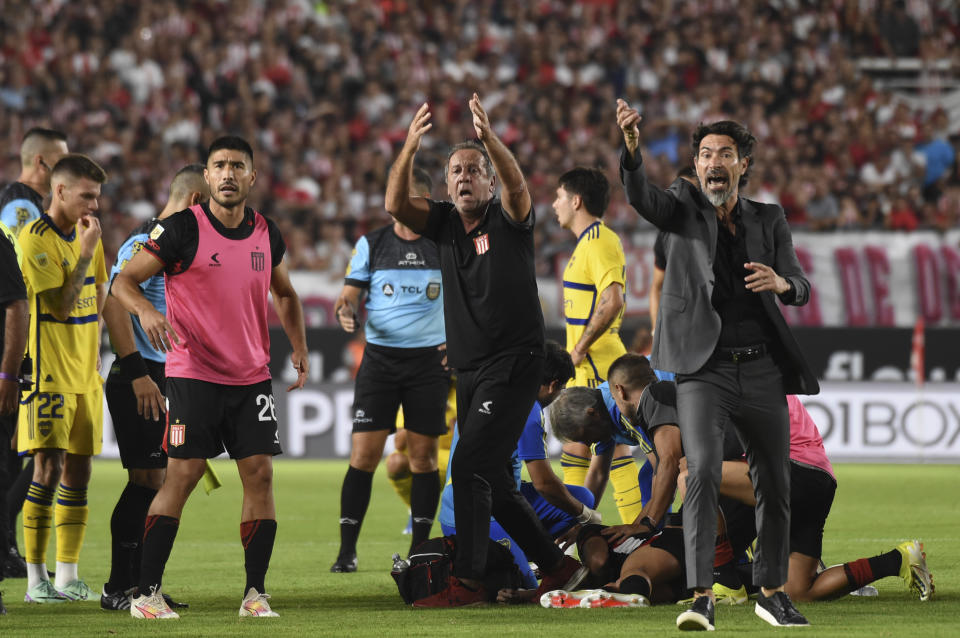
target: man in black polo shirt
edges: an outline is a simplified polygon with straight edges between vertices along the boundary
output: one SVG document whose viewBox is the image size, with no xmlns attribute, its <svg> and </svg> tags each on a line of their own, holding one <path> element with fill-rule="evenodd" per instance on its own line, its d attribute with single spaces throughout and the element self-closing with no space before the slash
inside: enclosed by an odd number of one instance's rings
<svg viewBox="0 0 960 638">
<path fill-rule="evenodd" d="M 432 127 L 427 103 L 415 114 L 402 150 L 390 172 L 384 206 L 397 220 L 436 243 L 440 254 L 449 365 L 457 370 L 457 408 L 460 439 L 451 464 L 459 548 L 448 588 L 415 604 L 422 607 L 447 607 L 474 604 L 488 599 L 481 585 L 485 564 L 490 513 L 545 574 L 540 590 L 571 587 L 581 565 L 559 551 L 516 486 L 509 462 L 533 405 L 543 371 L 544 330 L 534 269 L 533 238 L 534 213 L 524 177 L 512 154 L 493 132 L 476 93 L 468 103 L 479 142 L 456 144 L 449 152 L 445 171 L 450 203 L 409 196 L 413 161 L 423 135 Z M 495 197 L 498 178 L 502 183 L 502 198 Z"/>
</svg>

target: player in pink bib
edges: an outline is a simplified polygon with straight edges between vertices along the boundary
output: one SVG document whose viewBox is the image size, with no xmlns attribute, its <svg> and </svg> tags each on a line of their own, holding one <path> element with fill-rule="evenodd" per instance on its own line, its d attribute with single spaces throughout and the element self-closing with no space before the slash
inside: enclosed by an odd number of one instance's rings
<svg viewBox="0 0 960 638">
<path fill-rule="evenodd" d="M 206 459 L 218 456 L 224 449 L 236 460 L 243 487 L 241 535 L 245 556 L 246 582 L 240 617 L 276 616 L 267 601 L 264 584 L 277 528 L 272 485 L 272 456 L 281 453 L 269 367 L 268 294 L 272 294 L 274 306 L 293 349 L 291 359 L 299 378 L 287 391 L 302 387 L 309 369 L 302 309 L 283 260 L 285 245 L 275 224 L 244 204 L 256 177 L 251 146 L 241 138 L 229 136 L 216 139 L 210 147 L 204 175 L 211 192 L 211 201 L 188 208 L 158 222 L 145 246 L 115 278 L 111 293 L 138 318 L 153 346 L 166 354 L 168 412 L 164 445 L 169 457 L 166 479 L 151 505 L 145 524 L 139 594 L 131 603 L 131 615 L 137 618 L 163 619 L 180 617 L 165 603 L 161 591 L 162 574 L 173 545 L 184 504 L 204 472 Z M 159 313 L 141 292 L 138 284 L 163 270 L 168 316 Z"/>
</svg>

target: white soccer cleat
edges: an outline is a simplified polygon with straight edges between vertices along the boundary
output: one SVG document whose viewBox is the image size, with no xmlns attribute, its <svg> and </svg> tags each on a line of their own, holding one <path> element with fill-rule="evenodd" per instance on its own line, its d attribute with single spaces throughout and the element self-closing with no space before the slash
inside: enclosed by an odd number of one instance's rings
<svg viewBox="0 0 960 638">
<path fill-rule="evenodd" d="M 649 599 L 639 594 L 624 594 L 604 591 L 600 591 L 588 595 L 582 599 L 579 605 L 582 608 L 627 608 L 650 607 Z"/>
<path fill-rule="evenodd" d="M 239 617 L 279 617 L 279 613 L 273 612 L 268 602 L 270 595 L 258 592 L 255 588 L 251 587 L 248 591 L 242 602 L 239 612 Z"/>
<path fill-rule="evenodd" d="M 545 608 L 579 608 L 582 600 L 589 596 L 599 592 L 602 590 L 581 590 L 577 591 L 553 590 L 542 595 L 540 599 L 541 606 Z"/>
<path fill-rule="evenodd" d="M 132 617 L 140 619 L 164 620 L 177 619 L 181 617 L 170 608 L 159 589 L 152 586 L 150 595 L 141 595 L 131 600 L 130 607 L 130 612 Z"/>
</svg>

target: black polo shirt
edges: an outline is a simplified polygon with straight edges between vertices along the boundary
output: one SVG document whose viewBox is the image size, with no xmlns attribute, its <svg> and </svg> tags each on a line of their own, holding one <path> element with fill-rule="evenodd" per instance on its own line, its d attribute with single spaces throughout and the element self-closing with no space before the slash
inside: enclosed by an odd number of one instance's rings
<svg viewBox="0 0 960 638">
<path fill-rule="evenodd" d="M 454 205 L 449 202 L 430 201 L 429 219 L 422 235 L 436 242 L 440 255 L 443 288 L 448 360 L 450 366 L 459 369 L 475 369 L 489 359 L 506 354 L 535 354 L 542 357 L 544 345 L 544 325 L 535 274 L 533 229 L 535 216 L 532 208 L 526 220 L 520 223 L 514 222 L 503 209 L 500 200 L 495 198 L 490 201 L 482 221 L 468 234 Z"/>
</svg>

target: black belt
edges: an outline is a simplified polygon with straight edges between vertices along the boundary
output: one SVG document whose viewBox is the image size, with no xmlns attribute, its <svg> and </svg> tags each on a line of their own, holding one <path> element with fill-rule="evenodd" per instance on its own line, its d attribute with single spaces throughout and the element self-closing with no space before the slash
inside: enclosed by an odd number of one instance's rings
<svg viewBox="0 0 960 638">
<path fill-rule="evenodd" d="M 726 362 L 741 363 L 752 361 L 761 358 L 767 354 L 767 348 L 765 343 L 756 345 L 736 348 L 717 348 L 711 357 L 717 360 Z"/>
</svg>

